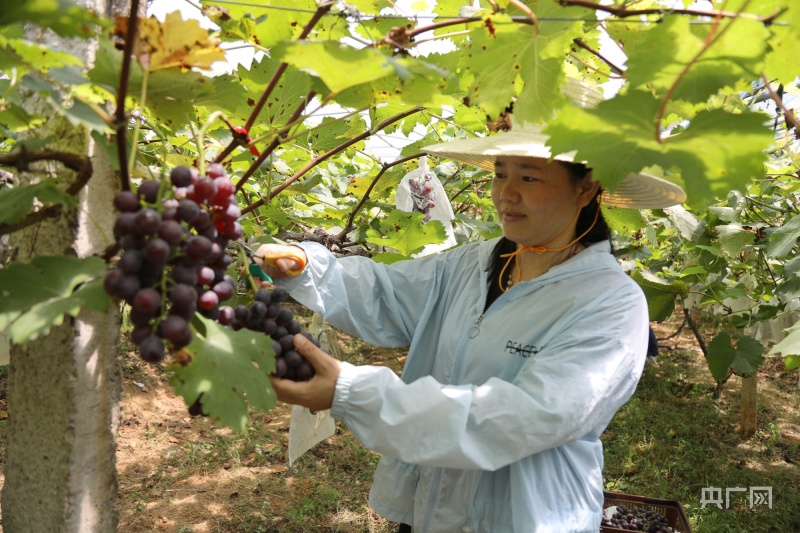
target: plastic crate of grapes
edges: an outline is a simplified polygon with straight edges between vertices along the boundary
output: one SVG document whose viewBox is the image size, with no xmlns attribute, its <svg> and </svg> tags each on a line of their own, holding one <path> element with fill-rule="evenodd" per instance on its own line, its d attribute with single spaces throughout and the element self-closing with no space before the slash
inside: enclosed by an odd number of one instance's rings
<svg viewBox="0 0 800 533">
<path fill-rule="evenodd" d="M 599 533 L 612 533 L 624 531 L 641 531 L 653 533 L 691 533 L 691 529 L 688 519 L 682 506 L 679 501 L 651 498 L 643 496 L 604 492 L 604 514 Z"/>
</svg>

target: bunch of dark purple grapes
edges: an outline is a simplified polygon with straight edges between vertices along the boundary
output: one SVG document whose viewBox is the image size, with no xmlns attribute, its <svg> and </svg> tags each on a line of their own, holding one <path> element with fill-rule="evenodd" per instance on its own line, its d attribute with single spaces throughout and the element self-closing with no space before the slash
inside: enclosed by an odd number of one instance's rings
<svg viewBox="0 0 800 533">
<path fill-rule="evenodd" d="M 303 330 L 301 324 L 295 319 L 292 310 L 281 305 L 289 297 L 287 292 L 281 288 L 275 288 L 270 291 L 262 288 L 255 293 L 254 300 L 250 306 L 238 305 L 232 312 L 232 317 L 224 323 L 222 313 L 219 322 L 227 324 L 234 330 L 245 328 L 267 334 L 272 338 L 275 355 L 276 369 L 274 375 L 280 378 L 298 381 L 306 381 L 311 379 L 315 373 L 314 367 L 294 348 L 294 335 L 303 335 L 319 347 L 320 343 L 308 332 Z"/>
<path fill-rule="evenodd" d="M 136 192 L 122 192 L 113 201 L 120 214 L 114 226 L 114 234 L 123 252 L 118 264 L 106 275 L 105 288 L 108 293 L 124 300 L 131 306 L 130 319 L 134 327 L 130 339 L 138 346 L 142 359 L 152 362 L 162 362 L 166 352 L 165 339 L 176 352 L 191 343 L 193 336 L 188 322 L 198 312 L 217 321 L 223 312 L 218 303 L 233 297 L 237 282 L 225 273 L 233 258 L 225 251 L 230 240 L 239 239 L 243 233 L 238 220 L 241 213 L 235 201 L 235 184 L 227 177 L 223 165 L 214 163 L 207 167 L 207 176 L 201 177 L 196 169 L 183 166 L 174 167 L 169 175 L 171 185 L 154 180 L 142 182 Z"/>
<path fill-rule="evenodd" d="M 616 507 L 616 512 L 610 517 L 603 516 L 600 525 L 625 530 L 638 531 L 642 531 L 650 533 L 672 533 L 675 531 L 669 525 L 668 520 L 662 515 L 655 510 L 642 508 L 633 509 L 623 505 Z"/>
<path fill-rule="evenodd" d="M 412 212 L 422 212 L 425 216 L 422 223 L 428 222 L 431 219 L 430 210 L 436 206 L 436 200 L 432 185 L 430 183 L 432 179 L 435 179 L 435 175 L 431 172 L 427 172 L 418 179 L 410 179 L 409 183 L 412 202 Z"/>
</svg>

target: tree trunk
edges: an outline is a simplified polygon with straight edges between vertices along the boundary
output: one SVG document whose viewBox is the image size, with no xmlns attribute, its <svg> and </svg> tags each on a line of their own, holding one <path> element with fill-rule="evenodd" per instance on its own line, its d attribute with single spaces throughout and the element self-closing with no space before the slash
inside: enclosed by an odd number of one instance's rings
<svg viewBox="0 0 800 533">
<path fill-rule="evenodd" d="M 740 433 L 742 438 L 747 439 L 751 437 L 755 434 L 757 425 L 757 378 L 758 374 L 754 373 L 751 377 L 742 378 L 741 395 L 741 420 Z"/>
<path fill-rule="evenodd" d="M 68 318 L 47 335 L 24 345 L 11 347 L 7 397 L 8 414 L 5 478 L 2 494 L 3 529 L 6 533 L 75 532 L 87 533 L 116 532 L 118 519 L 114 506 L 117 486 L 115 454 L 117 430 L 121 416 L 121 375 L 116 359 L 120 322 L 118 310 L 113 308 L 109 313 L 83 312 L 75 319 Z M 94 172 L 89 185 L 81 192 L 79 210 L 64 209 L 60 215 L 11 235 L 11 261 L 24 263 L 39 255 L 74 255 L 81 257 L 102 253 L 111 240 L 114 217 L 112 197 L 119 188 L 118 178 L 92 142 L 88 132 L 54 116 L 35 136 L 42 138 L 51 135 L 53 149 L 91 155 Z M 66 50 L 83 59 L 87 66 L 93 62 L 95 47 L 87 41 L 59 40 L 47 31 L 30 27 L 27 37 Z M 127 12 L 125 6 L 115 6 L 116 0 L 79 0 L 82 4 L 105 15 Z M 29 183 L 56 172 L 56 165 L 49 163 L 36 167 L 38 171 L 19 175 L 20 183 Z M 34 111 L 46 108 L 30 96 L 26 101 Z"/>
</svg>

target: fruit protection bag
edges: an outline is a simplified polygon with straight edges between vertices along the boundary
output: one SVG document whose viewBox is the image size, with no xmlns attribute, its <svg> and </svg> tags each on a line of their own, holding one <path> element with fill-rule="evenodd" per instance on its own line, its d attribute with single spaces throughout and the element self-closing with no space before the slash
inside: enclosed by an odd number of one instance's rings
<svg viewBox="0 0 800 533">
<path fill-rule="evenodd" d="M 401 210 L 409 212 L 422 212 L 425 216 L 423 223 L 433 220 L 437 220 L 443 224 L 447 235 L 445 243 L 426 245 L 420 253 L 413 255 L 417 257 L 428 255 L 454 246 L 457 243 L 452 224 L 454 213 L 448 198 L 440 181 L 427 165 L 427 156 L 421 156 L 418 168 L 407 173 L 402 179 L 396 193 L 396 207 Z"/>
<path fill-rule="evenodd" d="M 323 440 L 333 435 L 335 431 L 335 424 L 329 410 L 313 412 L 304 407 L 293 405 L 289 429 L 288 448 L 289 466 L 307 451 Z M 321 315 L 314 312 L 308 330 L 320 343 L 322 349 L 339 359 L 340 355 L 333 331 L 323 320 Z"/>
</svg>

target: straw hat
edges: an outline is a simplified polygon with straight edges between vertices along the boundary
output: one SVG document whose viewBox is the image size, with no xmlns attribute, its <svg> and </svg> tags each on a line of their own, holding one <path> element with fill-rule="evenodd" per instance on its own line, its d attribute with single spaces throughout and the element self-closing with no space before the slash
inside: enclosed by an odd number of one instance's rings
<svg viewBox="0 0 800 533">
<path fill-rule="evenodd" d="M 546 143 L 549 138 L 541 132 L 541 128 L 525 124 L 513 125 L 510 130 L 489 136 L 454 141 L 423 147 L 423 151 L 436 156 L 451 159 L 494 172 L 495 156 L 523 156 L 550 159 L 552 154 Z M 660 178 L 642 173 L 630 173 L 617 187 L 613 194 L 604 191 L 601 200 L 602 204 L 609 206 L 642 209 L 659 209 L 683 203 L 686 199 L 686 194 L 680 186 Z M 559 161 L 574 162 L 575 151 L 556 155 L 552 158 Z"/>
</svg>

